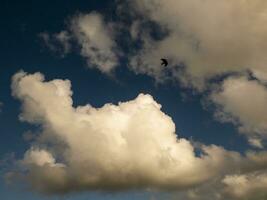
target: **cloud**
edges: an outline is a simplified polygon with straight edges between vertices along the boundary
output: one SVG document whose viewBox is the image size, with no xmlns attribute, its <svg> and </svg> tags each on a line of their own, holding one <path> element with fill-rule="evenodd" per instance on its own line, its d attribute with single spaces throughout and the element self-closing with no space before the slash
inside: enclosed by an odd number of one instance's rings
<svg viewBox="0 0 267 200">
<path fill-rule="evenodd" d="M 161 106 L 149 95 L 140 94 L 136 99 L 116 105 L 107 104 L 100 108 L 95 108 L 89 105 L 73 107 L 71 85 L 69 80 L 55 80 L 47 82 L 42 74 L 38 73 L 29 75 L 21 71 L 13 77 L 12 94 L 22 102 L 21 121 L 42 126 L 42 132 L 18 163 L 28 173 L 19 172 L 36 191 L 47 193 L 63 193 L 82 190 L 120 190 L 142 188 L 183 190 L 181 199 L 264 199 L 266 195 L 266 179 L 267 155 L 265 151 L 258 153 L 248 152 L 243 156 L 214 145 L 208 146 L 204 145 L 199 149 L 186 139 L 176 137 L 173 120 L 161 111 Z M 124 54 L 129 61 L 129 68 L 135 72 L 146 74 L 153 77 L 159 82 L 171 77 L 177 80 L 186 87 L 192 87 L 200 92 L 211 91 L 209 99 L 215 106 L 216 111 L 215 116 L 222 122 L 230 122 L 237 126 L 240 133 L 244 134 L 252 146 L 263 149 L 267 131 L 266 123 L 267 115 L 265 107 L 267 99 L 266 85 L 267 80 L 266 61 L 267 44 L 266 33 L 266 2 L 262 0 L 249 1 L 213 0 L 200 1 L 184 0 L 134 0 L 119 5 L 120 9 L 125 9 L 132 19 L 131 24 L 126 26 L 132 39 L 129 52 Z M 106 20 L 98 13 L 81 14 L 73 17 L 67 32 L 81 48 L 81 55 L 87 59 L 88 67 L 97 69 L 106 74 L 114 71 L 119 64 L 117 34 L 114 29 L 115 24 Z M 158 60 L 165 56 L 170 63 L 168 68 L 163 68 Z M 218 87 L 210 87 L 210 79 L 222 78 L 221 82 L 216 82 Z M 201 152 L 201 156 L 195 155 L 197 150 Z M 49 42 L 50 36 L 43 35 Z M 58 36 L 56 40 L 60 41 L 62 37 Z M 247 71 L 254 77 L 248 77 Z"/>
<path fill-rule="evenodd" d="M 136 0 L 123 2 L 117 0 L 117 21 L 113 22 L 106 20 L 100 13 L 94 12 L 86 14 L 82 14 L 72 17 L 66 31 L 62 31 L 69 33 L 81 48 L 81 55 L 87 59 L 88 66 L 91 68 L 96 68 L 105 73 L 109 73 L 115 70 L 118 65 L 121 54 L 117 49 L 123 49 L 126 60 L 129 60 L 129 68 L 138 73 L 142 73 L 147 74 L 153 77 L 158 81 L 163 81 L 169 76 L 180 81 L 185 87 L 192 87 L 201 91 L 205 90 L 208 86 L 208 80 L 218 76 L 234 72 L 243 72 L 247 70 L 251 71 L 257 78 L 263 81 L 267 80 L 266 60 L 265 55 L 267 51 L 267 41 L 265 36 L 267 32 L 266 23 L 266 14 L 267 8 L 265 0 L 246 1 L 240 0 L 233 1 L 229 0 L 208 0 L 204 1 L 180 0 Z M 159 59 L 163 57 L 168 58 L 170 64 L 167 69 L 163 68 L 160 64 Z M 127 37 L 126 31 L 133 41 L 126 39 L 129 43 L 126 42 L 122 45 L 116 41 L 123 40 L 122 37 Z M 124 25 L 124 29 L 117 28 Z M 60 37 L 56 38 L 60 41 Z"/>
<path fill-rule="evenodd" d="M 71 37 L 70 33 L 64 30 L 62 31 L 54 34 L 50 34 L 46 32 L 43 32 L 39 34 L 39 36 L 43 41 L 45 44 L 51 51 L 60 53 L 63 57 L 64 56 L 69 53 L 70 53 L 71 49 Z"/>
<path fill-rule="evenodd" d="M 264 147 L 262 143 L 261 139 L 257 138 L 248 138 L 248 140 L 249 144 L 253 146 L 258 148 L 263 149 Z"/>
<path fill-rule="evenodd" d="M 246 77 L 242 76 L 243 77 L 232 77 L 225 80 L 224 81 L 219 91 L 214 91 L 210 98 L 215 104 L 217 108 L 216 116 L 223 122 L 231 122 L 235 124 L 239 127 L 239 131 L 247 135 L 251 144 L 257 147 L 262 148 L 261 139 L 266 139 L 267 135 L 267 127 L 266 123 L 267 117 L 267 112 L 265 108 L 267 103 L 267 91 L 266 87 L 256 80 L 250 80 Z"/>
<path fill-rule="evenodd" d="M 263 108 L 266 98 L 264 85 L 267 81 L 266 59 L 267 47 L 267 29 L 265 25 L 267 21 L 266 13 L 267 9 L 265 0 L 246 1 L 242 0 L 208 0 L 204 1 L 180 0 L 136 0 L 123 2 L 117 1 L 117 22 L 110 22 L 97 12 L 75 15 L 70 21 L 68 29 L 52 36 L 63 44 L 71 38 L 76 41 L 81 49 L 81 54 L 87 61 L 89 67 L 98 69 L 104 73 L 109 74 L 115 70 L 119 63 L 120 54 L 117 49 L 125 50 L 123 56 L 129 61 L 128 67 L 136 73 L 146 74 L 155 78 L 159 83 L 171 78 L 178 80 L 184 87 L 191 87 L 201 92 L 213 89 L 210 81 L 220 77 L 226 85 L 221 87 L 227 87 L 223 92 L 213 91 L 212 100 L 218 108 L 216 115 L 220 115 L 221 121 L 230 121 L 237 125 L 240 131 L 248 136 L 248 142 L 252 145 L 259 148 L 263 148 L 262 139 L 266 134 L 266 114 Z M 259 81 L 244 80 L 242 93 L 231 94 L 231 85 L 241 81 L 241 79 L 230 82 L 231 79 L 224 79 L 235 74 L 245 76 L 248 71 Z M 257 104 L 245 100 L 256 91 L 261 93 L 256 93 Z M 161 57 L 166 57 L 170 63 L 167 68 L 160 65 Z M 52 37 L 47 34 L 43 34 L 43 38 L 48 44 Z M 250 90 L 249 94 L 245 92 L 246 88 Z M 122 25 L 125 28 L 117 28 Z M 131 41 L 127 37 L 126 31 Z M 68 45 L 63 45 L 68 49 Z M 55 48 L 52 44 L 51 48 Z"/>
<path fill-rule="evenodd" d="M 232 175 L 227 176 L 221 181 L 226 185 L 225 190 L 225 192 L 233 198 L 236 199 L 261 200 L 266 198 L 267 194 L 266 190 L 267 188 L 267 176 L 266 172 L 264 173 L 254 173 L 250 174 Z"/>
<path fill-rule="evenodd" d="M 31 74 L 20 72 L 13 76 L 12 87 L 13 95 L 22 102 L 22 112 L 19 118 L 23 121 L 42 126 L 42 133 L 39 139 L 36 139 L 32 146 L 25 154 L 23 159 L 18 162 L 25 172 L 20 172 L 29 183 L 33 189 L 45 193 L 62 193 L 83 190 L 110 190 L 141 189 L 172 189 L 177 190 L 198 185 L 225 171 L 230 170 L 233 163 L 239 162 L 241 158 L 238 153 L 227 151 L 220 147 L 214 145 L 208 146 L 203 146 L 199 149 L 202 153 L 198 156 L 194 153 L 197 149 L 188 140 L 177 137 L 172 119 L 161 111 L 161 106 L 150 95 L 140 94 L 136 99 L 126 102 L 121 102 L 117 105 L 107 104 L 100 108 L 95 108 L 89 105 L 73 107 L 71 85 L 70 81 L 58 79 L 46 82 L 43 75 L 39 73 Z"/>
<path fill-rule="evenodd" d="M 47 32 L 43 32 L 38 35 L 44 42 L 47 47 L 52 51 L 61 53 L 63 57 L 64 56 L 69 53 L 77 46 L 80 50 L 80 55 L 86 59 L 88 68 L 96 68 L 102 72 L 108 74 L 112 73 L 119 64 L 119 57 L 118 46 L 117 46 L 114 27 L 117 26 L 111 22 L 106 22 L 103 16 L 99 13 L 95 12 L 90 12 L 92 13 L 84 14 L 81 13 L 72 17 L 68 22 L 67 30 L 63 30 L 58 33 L 51 34 Z"/>
<path fill-rule="evenodd" d="M 234 1 L 228 0 L 208 0 L 204 1 L 180 0 L 135 0 L 128 3 L 135 12 L 142 16 L 143 20 L 153 21 L 159 25 L 161 29 L 166 30 L 166 35 L 160 39 L 154 39 L 148 31 L 140 37 L 145 41 L 143 46 L 131 60 L 131 66 L 137 73 L 144 73 L 156 77 L 160 77 L 164 71 L 155 59 L 156 58 L 167 57 L 170 61 L 170 71 L 172 71 L 174 77 L 178 78 L 186 86 L 192 86 L 201 90 L 205 89 L 206 80 L 222 74 L 235 71 L 240 72 L 249 69 L 259 76 L 266 79 L 266 63 L 267 41 L 266 37 L 267 29 L 265 25 L 267 20 L 266 15 L 267 8 L 265 0 L 248 1 L 238 0 Z M 174 65 L 185 65 L 184 73 L 181 76 L 181 71 L 176 69 Z"/>
<path fill-rule="evenodd" d="M 92 13 L 88 14 L 81 14 L 77 16 L 72 19 L 71 27 L 71 31 L 73 32 L 75 38 L 78 42 L 81 47 L 81 55 L 86 58 L 88 63 L 88 67 L 92 68 L 94 67 L 98 68 L 101 72 L 106 73 L 110 73 L 118 64 L 118 55 L 116 52 L 117 46 L 115 40 L 115 36 L 112 23 L 106 23 L 102 15 L 93 11 Z"/>
<path fill-rule="evenodd" d="M 214 177 L 213 179 L 195 187 L 190 188 L 187 190 L 182 191 L 173 194 L 173 199 L 177 200 L 181 199 L 190 200 L 239 200 L 262 200 L 266 198 L 266 171 L 267 167 L 266 156 L 266 151 L 259 152 L 247 152 L 243 158 L 239 162 L 235 163 L 237 167 L 236 169 L 233 168 L 229 170 L 229 165 L 224 166 L 228 170 L 225 175 Z"/>
<path fill-rule="evenodd" d="M 260 149 L 264 147 L 263 141 L 266 137 L 266 120 L 267 114 L 264 107 L 267 101 L 266 90 L 267 74 L 266 65 L 267 41 L 266 37 L 267 29 L 264 25 L 267 20 L 266 14 L 267 10 L 266 2 L 263 0 L 249 1 L 238 0 L 234 1 L 228 0 L 209 0 L 203 1 L 181 0 L 135 0 L 127 2 L 125 8 L 131 7 L 136 16 L 132 18 L 132 25 L 130 31 L 133 41 L 137 41 L 141 42 L 141 46 L 134 54 L 129 57 L 130 62 L 129 67 L 137 73 L 142 73 L 153 77 L 159 82 L 171 78 L 177 79 L 182 86 L 194 88 L 200 92 L 211 91 L 212 95 L 212 100 L 217 109 L 216 116 L 222 121 L 231 122 L 238 127 L 239 131 L 247 136 L 249 144 Z M 169 61 L 170 65 L 166 68 L 160 66 L 159 58 L 166 57 Z M 218 79 L 222 80 L 222 91 L 214 90 L 211 83 L 215 82 L 219 85 Z M 249 80 L 246 73 L 249 72 L 257 80 Z M 242 78 L 236 78 L 235 74 L 244 77 Z M 155 29 L 154 24 L 158 27 Z"/>
<path fill-rule="evenodd" d="M 48 152 L 47 151 L 42 149 L 42 150 L 32 148 L 25 153 L 24 158 L 22 161 L 22 164 L 25 165 L 34 165 L 41 166 L 48 165 L 52 166 L 55 165 L 55 160 L 52 154 Z"/>
<path fill-rule="evenodd" d="M 12 78 L 12 95 L 22 102 L 22 110 L 19 120 L 40 126 L 42 131 L 39 136 L 34 137 L 31 146 L 25 153 L 23 158 L 17 161 L 18 169 L 5 174 L 9 181 L 21 180 L 27 183 L 33 190 L 47 194 L 64 194 L 70 192 L 85 190 L 120 191 L 135 189 L 143 189 L 169 190 L 176 191 L 175 196 L 186 200 L 227 199 L 253 199 L 260 200 L 266 196 L 266 181 L 267 155 L 266 151 L 255 152 L 251 151 L 242 156 L 238 153 L 229 151 L 214 145 L 207 146 L 203 145 L 196 145 L 185 139 L 177 137 L 174 124 L 171 118 L 161 111 L 161 106 L 149 95 L 141 94 L 136 98 L 127 102 L 121 102 L 117 105 L 107 104 L 99 108 L 95 108 L 90 105 L 73 107 L 71 84 L 69 80 L 63 80 L 59 79 L 47 81 L 41 73 L 29 74 L 20 71 Z M 258 83 L 243 77 L 236 77 L 226 81 L 239 81 L 246 84 Z M 196 155 L 196 151 L 201 153 Z"/>
</svg>

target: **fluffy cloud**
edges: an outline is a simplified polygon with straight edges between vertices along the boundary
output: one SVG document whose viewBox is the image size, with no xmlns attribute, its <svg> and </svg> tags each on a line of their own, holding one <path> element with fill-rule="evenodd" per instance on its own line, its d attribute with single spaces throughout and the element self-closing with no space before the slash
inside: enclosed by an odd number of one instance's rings
<svg viewBox="0 0 267 200">
<path fill-rule="evenodd" d="M 266 174 L 267 164 L 267 154 L 266 150 L 261 152 L 247 152 L 246 154 L 239 163 L 236 163 L 237 165 L 236 171 L 232 169 L 227 172 L 225 176 L 220 176 L 216 177 L 211 180 L 200 185 L 181 192 L 175 194 L 173 199 L 198 200 L 257 200 L 262 200 L 266 199 L 267 192 L 266 191 L 267 184 L 266 183 L 267 178 Z M 229 165 L 224 167 L 229 169 Z"/>
<path fill-rule="evenodd" d="M 266 77 L 266 63 L 267 41 L 265 36 L 267 32 L 266 23 L 267 20 L 266 15 L 267 8 L 265 0 L 248 1 L 238 0 L 234 1 L 228 0 L 213 0 L 199 1 L 177 0 L 148 0 L 146 1 L 136 0 L 129 2 L 136 11 L 140 13 L 144 18 L 155 22 L 168 32 L 167 36 L 159 40 L 153 40 L 148 34 L 144 34 L 144 40 L 147 41 L 141 50 L 136 56 L 132 58 L 132 66 L 136 71 L 149 74 L 158 77 L 162 70 L 158 64 L 154 62 L 155 57 L 165 57 L 169 58 L 171 62 L 171 66 L 182 64 L 186 66 L 184 75 L 188 76 L 184 83 L 188 82 L 199 88 L 199 85 L 203 80 L 225 73 L 250 69 L 262 77 Z"/>
<path fill-rule="evenodd" d="M 225 177 L 222 181 L 225 185 L 225 193 L 231 197 L 235 199 L 260 200 L 264 200 L 267 196 L 267 191 L 266 193 L 267 187 L 267 174 L 265 173 L 254 173 L 250 174 L 232 175 L 230 175 Z"/>
<path fill-rule="evenodd" d="M 114 28 L 115 24 L 110 22 L 105 22 L 104 17 L 100 14 L 96 12 L 94 12 L 87 14 L 80 14 L 73 16 L 69 22 L 66 30 L 63 30 L 58 33 L 51 34 L 47 32 L 40 33 L 39 36 L 44 42 L 45 44 L 51 51 L 58 52 L 63 56 L 71 52 L 72 48 L 77 44 L 80 49 L 80 53 L 87 61 L 87 66 L 90 68 L 96 68 L 104 73 L 109 74 L 115 69 L 118 64 L 119 56 L 118 48 L 115 39 L 115 33 Z"/>
<path fill-rule="evenodd" d="M 34 142 L 32 147 L 26 152 L 23 159 L 18 162 L 27 171 L 24 178 L 29 181 L 32 187 L 40 192 L 51 193 L 57 193 L 81 190 L 103 189 L 110 190 L 117 190 L 139 188 L 179 189 L 194 186 L 202 183 L 217 175 L 224 170 L 225 165 L 231 165 L 240 161 L 240 154 L 227 151 L 220 147 L 214 146 L 204 146 L 200 149 L 203 154 L 196 156 L 194 147 L 188 140 L 176 137 L 175 126 L 171 118 L 161 111 L 161 106 L 149 95 L 140 94 L 136 99 L 116 105 L 107 104 L 100 108 L 93 108 L 91 105 L 72 107 L 72 94 L 70 80 L 55 80 L 46 82 L 43 75 L 39 73 L 29 75 L 21 71 L 13 76 L 12 88 L 14 96 L 22 101 L 22 112 L 19 119 L 30 123 L 41 125 L 43 131 L 39 139 Z"/>
<path fill-rule="evenodd" d="M 232 77 L 225 80 L 220 90 L 214 91 L 211 97 L 212 101 L 217 105 L 217 111 L 216 115 L 223 121 L 229 121 L 234 123 L 238 125 L 240 132 L 246 134 L 249 138 L 249 142 L 253 145 L 259 147 L 263 147 L 260 140 L 261 138 L 266 139 L 267 135 L 267 112 L 266 108 L 267 100 L 267 90 L 265 86 L 255 80 L 250 80 L 246 77 Z"/>
<path fill-rule="evenodd" d="M 111 23 L 106 23 L 101 15 L 97 13 L 91 13 L 89 14 L 81 14 L 77 16 L 72 19 L 71 31 L 73 32 L 75 38 L 81 46 L 81 55 L 87 59 L 89 67 L 97 67 L 101 71 L 105 73 L 111 72 L 118 64 L 118 55 L 116 54 L 116 50 L 117 46 L 115 41 L 115 37 L 113 27 Z"/>
</svg>

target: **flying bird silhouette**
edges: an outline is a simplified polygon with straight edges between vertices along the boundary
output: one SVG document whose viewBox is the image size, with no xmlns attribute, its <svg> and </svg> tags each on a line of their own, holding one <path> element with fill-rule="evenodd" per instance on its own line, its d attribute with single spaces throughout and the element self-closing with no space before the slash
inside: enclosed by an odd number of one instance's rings
<svg viewBox="0 0 267 200">
<path fill-rule="evenodd" d="M 161 61 L 163 62 L 160 64 L 166 67 L 168 65 L 168 61 L 166 59 L 162 58 Z"/>
</svg>

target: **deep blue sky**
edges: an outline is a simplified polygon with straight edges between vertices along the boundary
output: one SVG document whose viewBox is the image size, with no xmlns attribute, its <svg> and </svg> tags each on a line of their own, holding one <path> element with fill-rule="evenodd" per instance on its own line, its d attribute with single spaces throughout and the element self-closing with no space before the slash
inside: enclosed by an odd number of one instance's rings
<svg viewBox="0 0 267 200">
<path fill-rule="evenodd" d="M 8 154 L 16 152 L 15 157 L 20 158 L 27 148 L 29 144 L 23 140 L 22 135 L 27 131 L 35 127 L 18 121 L 18 117 L 20 110 L 20 103 L 11 96 L 10 83 L 10 79 L 15 73 L 21 69 L 29 73 L 40 72 L 44 74 L 48 81 L 55 78 L 68 79 L 72 82 L 73 98 L 75 105 L 83 105 L 89 103 L 94 106 L 99 107 L 106 103 L 116 103 L 120 101 L 125 101 L 133 99 L 140 93 L 148 93 L 152 95 L 158 103 L 162 104 L 165 113 L 171 116 L 176 125 L 176 131 L 180 137 L 190 138 L 208 144 L 215 144 L 224 146 L 227 149 L 240 151 L 242 152 L 247 146 L 244 138 L 240 136 L 232 125 L 228 124 L 222 124 L 214 120 L 211 111 L 204 110 L 201 104 L 201 96 L 192 95 L 190 90 L 185 91 L 179 88 L 179 85 L 168 83 L 160 85 L 156 85 L 153 79 L 144 75 L 136 75 L 130 71 L 122 64 L 116 72 L 116 80 L 108 77 L 95 70 L 87 69 L 85 60 L 78 55 L 78 52 L 70 54 L 63 58 L 47 49 L 38 36 L 39 32 L 58 32 L 66 27 L 66 19 L 78 12 L 88 12 L 96 10 L 102 13 L 109 13 L 109 15 L 114 12 L 114 2 L 107 0 L 94 0 L 86 1 L 82 0 L 70 1 L 22 1 L 2 0 L 0 5 L 0 24 L 1 28 L 0 35 L 0 101 L 3 103 L 0 115 L 0 157 L 3 158 Z M 5 187 L 2 179 L 0 185 L 1 199 L 40 199 L 44 198 L 25 191 Z M 107 199 L 112 198 L 116 199 L 129 197 L 126 199 L 139 199 L 145 197 L 149 194 L 135 193 L 130 197 L 128 193 L 116 195 L 115 198 L 113 195 L 87 194 L 75 195 L 75 199 L 85 199 L 92 198 Z M 188 96 L 187 100 L 183 100 L 182 93 Z"/>
</svg>

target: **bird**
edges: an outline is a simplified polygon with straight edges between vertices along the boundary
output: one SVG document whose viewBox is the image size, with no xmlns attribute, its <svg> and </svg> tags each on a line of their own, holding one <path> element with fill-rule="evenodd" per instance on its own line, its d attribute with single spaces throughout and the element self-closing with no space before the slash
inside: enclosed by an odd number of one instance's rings
<svg viewBox="0 0 267 200">
<path fill-rule="evenodd" d="M 160 64 L 166 67 L 168 65 L 168 61 L 166 59 L 162 58 L 161 61 L 163 62 Z"/>
</svg>

